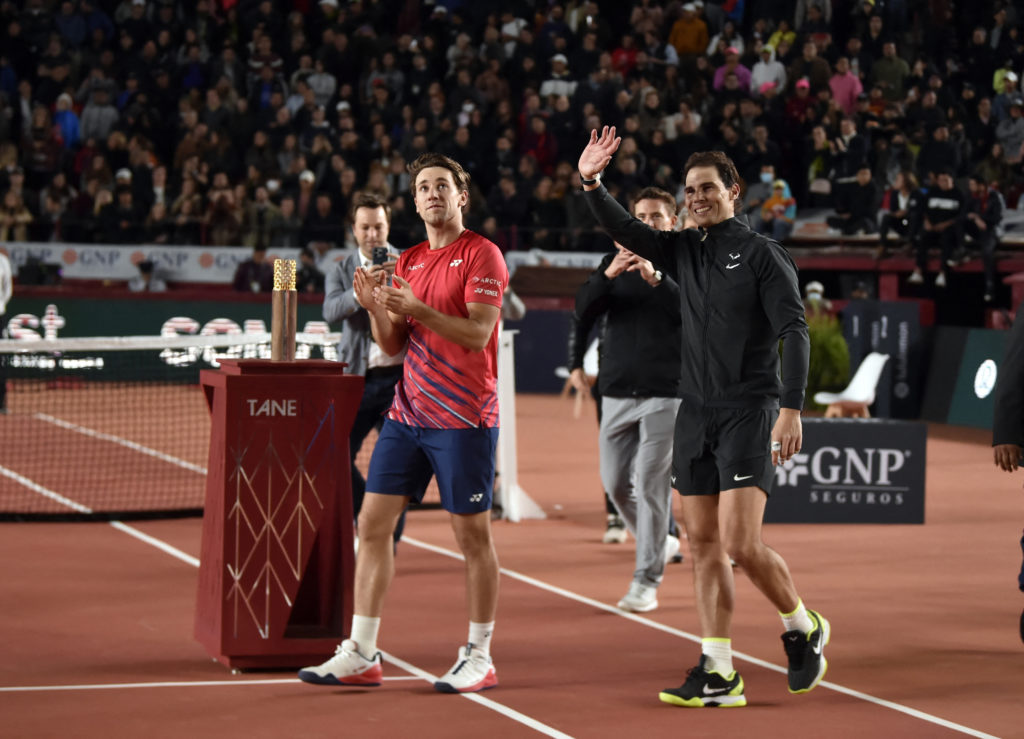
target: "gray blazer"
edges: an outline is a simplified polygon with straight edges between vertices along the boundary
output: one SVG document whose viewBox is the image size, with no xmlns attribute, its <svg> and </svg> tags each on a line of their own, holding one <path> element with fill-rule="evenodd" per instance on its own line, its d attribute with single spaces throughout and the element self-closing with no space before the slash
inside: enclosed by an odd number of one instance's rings
<svg viewBox="0 0 1024 739">
<path fill-rule="evenodd" d="M 322 312 L 324 320 L 331 324 L 343 322 L 338 348 L 339 361 L 347 363 L 346 372 L 350 374 L 366 375 L 371 340 L 371 330 L 369 317 L 367 311 L 359 305 L 354 296 L 353 288 L 354 272 L 361 265 L 360 252 L 356 250 L 336 265 L 326 274 L 325 295 Z M 392 245 L 388 244 L 389 253 L 397 257 L 398 252 Z"/>
</svg>

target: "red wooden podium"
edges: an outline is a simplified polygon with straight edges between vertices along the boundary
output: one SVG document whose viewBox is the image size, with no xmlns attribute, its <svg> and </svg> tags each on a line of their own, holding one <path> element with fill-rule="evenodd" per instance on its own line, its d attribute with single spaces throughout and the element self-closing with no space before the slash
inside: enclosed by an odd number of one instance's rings
<svg viewBox="0 0 1024 739">
<path fill-rule="evenodd" d="M 363 392 L 363 377 L 343 374 L 344 364 L 322 360 L 282 361 L 252 360 L 222 360 L 220 369 L 200 372 L 212 420 L 194 636 L 215 659 L 232 668 L 291 668 L 319 662 L 333 652 L 351 618 L 354 559 L 348 436 Z"/>
</svg>

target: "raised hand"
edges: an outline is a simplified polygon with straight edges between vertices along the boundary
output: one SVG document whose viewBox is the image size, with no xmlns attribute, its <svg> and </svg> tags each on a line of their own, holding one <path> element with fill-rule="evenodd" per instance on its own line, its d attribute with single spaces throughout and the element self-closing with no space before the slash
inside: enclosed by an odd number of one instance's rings
<svg viewBox="0 0 1024 739">
<path fill-rule="evenodd" d="M 617 137 L 615 127 L 604 126 L 599 137 L 596 130 L 591 131 L 589 142 L 583 151 L 578 163 L 578 170 L 584 179 L 592 179 L 607 167 L 621 142 L 621 138 Z"/>
</svg>

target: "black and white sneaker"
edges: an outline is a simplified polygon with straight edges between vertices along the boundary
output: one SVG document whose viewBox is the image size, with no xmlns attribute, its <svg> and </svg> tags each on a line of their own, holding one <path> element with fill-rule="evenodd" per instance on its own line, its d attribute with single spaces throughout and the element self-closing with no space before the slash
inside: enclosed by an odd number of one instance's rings
<svg viewBox="0 0 1024 739">
<path fill-rule="evenodd" d="M 805 693 L 817 686 L 827 670 L 827 661 L 823 654 L 823 649 L 830 639 L 830 623 L 815 611 L 808 609 L 807 612 L 814 625 L 811 631 L 807 633 L 797 630 L 786 631 L 781 637 L 788 660 L 788 688 L 790 693 Z"/>
<path fill-rule="evenodd" d="M 678 688 L 665 689 L 659 693 L 659 699 L 663 702 L 685 707 L 740 707 L 746 705 L 743 680 L 735 670 L 728 678 L 717 672 L 710 672 L 705 669 L 706 655 L 702 655 L 699 664 L 688 671 L 687 680 Z"/>
</svg>

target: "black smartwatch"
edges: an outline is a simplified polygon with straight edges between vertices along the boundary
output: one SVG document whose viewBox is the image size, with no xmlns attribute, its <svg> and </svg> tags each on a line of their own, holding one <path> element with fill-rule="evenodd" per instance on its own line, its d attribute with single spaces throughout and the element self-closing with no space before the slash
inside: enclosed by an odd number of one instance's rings
<svg viewBox="0 0 1024 739">
<path fill-rule="evenodd" d="M 599 183 L 601 179 L 601 174 L 602 173 L 598 172 L 593 179 L 588 179 L 584 178 L 581 173 L 581 184 L 585 186 L 590 186 L 595 185 Z"/>
</svg>

